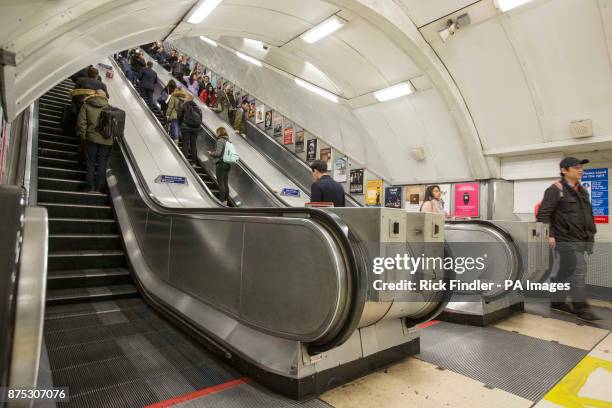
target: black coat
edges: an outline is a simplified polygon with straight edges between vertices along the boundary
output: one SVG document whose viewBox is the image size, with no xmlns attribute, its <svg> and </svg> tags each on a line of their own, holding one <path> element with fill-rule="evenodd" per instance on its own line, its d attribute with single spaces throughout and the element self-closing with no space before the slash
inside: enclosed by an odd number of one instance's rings
<svg viewBox="0 0 612 408">
<path fill-rule="evenodd" d="M 596 228 L 592 214 L 592 209 L 588 193 L 585 189 L 580 186 L 577 192 L 564 181 L 562 181 L 562 191 L 554 184 L 549 187 L 545 192 L 543 201 L 538 212 L 538 221 L 550 224 L 550 236 L 555 238 L 558 242 L 593 242 Z"/>
<path fill-rule="evenodd" d="M 148 89 L 152 90 L 155 89 L 155 85 L 157 82 L 157 73 L 151 68 L 146 67 L 141 70 L 139 77 L 140 83 L 140 87 L 144 89 Z"/>
<path fill-rule="evenodd" d="M 96 90 L 103 89 L 108 97 L 109 96 L 106 85 L 103 82 L 93 78 L 86 77 L 82 77 L 77 80 L 75 85 L 75 89 L 91 89 Z"/>
<path fill-rule="evenodd" d="M 334 180 L 329 175 L 325 175 L 311 185 L 311 202 L 333 202 L 335 207 L 345 207 L 345 193 L 342 185 Z"/>
</svg>

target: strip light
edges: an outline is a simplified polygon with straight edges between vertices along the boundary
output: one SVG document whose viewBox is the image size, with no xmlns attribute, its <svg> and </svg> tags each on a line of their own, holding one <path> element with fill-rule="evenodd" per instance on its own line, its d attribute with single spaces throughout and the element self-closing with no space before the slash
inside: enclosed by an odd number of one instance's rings
<svg viewBox="0 0 612 408">
<path fill-rule="evenodd" d="M 339 103 L 338 97 L 331 93 L 313 85 L 299 78 L 294 78 L 296 84 L 331 101 L 335 103 Z"/>
<path fill-rule="evenodd" d="M 328 35 L 339 29 L 343 24 L 338 18 L 334 17 L 309 30 L 302 37 L 305 42 L 309 43 L 313 43 L 318 41 Z"/>
<path fill-rule="evenodd" d="M 260 67 L 262 67 L 262 63 L 258 60 L 254 58 L 237 51 L 236 50 L 236 55 L 242 59 L 243 59 L 251 63 Z"/>
<path fill-rule="evenodd" d="M 216 42 L 204 36 L 200 36 L 200 39 L 205 42 L 215 47 L 217 47 L 218 46 Z"/>
<path fill-rule="evenodd" d="M 383 102 L 401 97 L 413 93 L 413 89 L 410 83 L 404 83 L 380 90 L 374 93 L 374 95 L 379 102 Z"/>
<path fill-rule="evenodd" d="M 256 48 L 263 48 L 264 44 L 261 41 L 248 38 L 243 38 L 244 42 Z"/>
<path fill-rule="evenodd" d="M 522 5 L 531 1 L 532 0 L 496 0 L 497 5 L 499 9 L 503 12 L 505 12 L 512 9 Z"/>
<path fill-rule="evenodd" d="M 223 0 L 204 0 L 198 7 L 191 15 L 188 19 L 187 22 L 191 24 L 198 24 L 204 20 Z"/>
</svg>

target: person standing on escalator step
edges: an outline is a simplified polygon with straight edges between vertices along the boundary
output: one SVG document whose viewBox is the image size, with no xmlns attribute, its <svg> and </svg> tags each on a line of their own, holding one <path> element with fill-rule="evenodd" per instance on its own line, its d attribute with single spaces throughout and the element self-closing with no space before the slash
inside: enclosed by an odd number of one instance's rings
<svg viewBox="0 0 612 408">
<path fill-rule="evenodd" d="M 236 114 L 234 125 L 234 128 L 237 132 L 246 136 L 247 132 L 247 128 L 248 114 L 250 106 L 249 102 L 247 100 L 243 100 L 240 110 Z"/>
<path fill-rule="evenodd" d="M 229 143 L 229 136 L 225 127 L 221 127 L 216 130 L 216 147 L 215 151 L 208 151 L 209 155 L 216 160 L 216 174 L 219 191 L 219 200 L 223 202 L 226 207 L 229 199 L 229 173 L 231 169 L 231 164 L 224 161 L 225 151 L 227 143 Z"/>
<path fill-rule="evenodd" d="M 177 88 L 172 94 L 168 102 L 168 106 L 166 112 L 166 123 L 169 124 L 169 132 L 172 139 L 177 144 L 180 137 L 180 126 L 178 120 L 183 108 L 185 102 L 193 99 L 193 96 L 185 90 L 181 88 Z"/>
<path fill-rule="evenodd" d="M 583 165 L 588 163 L 588 160 L 580 160 L 573 157 L 567 157 L 560 162 L 561 179 L 546 189 L 537 216 L 537 221 L 549 224 L 549 246 L 558 252 L 560 259 L 560 267 L 555 277 L 550 279 L 553 283 L 570 283 L 569 296 L 573 303 L 566 303 L 566 292 L 562 291 L 556 292 L 551 304 L 551 308 L 576 315 L 580 319 L 586 321 L 600 320 L 591 310 L 586 301 L 586 293 L 585 280 L 587 269 L 585 253 L 592 254 L 594 238 L 596 231 L 589 194 L 580 184 L 580 180 L 583 174 Z"/>
<path fill-rule="evenodd" d="M 202 121 L 202 113 L 200 109 L 193 99 L 192 97 L 185 102 L 181 113 L 179 117 L 179 121 L 181 130 L 182 150 L 186 159 L 193 163 L 197 163 L 197 153 L 196 144 L 199 134 Z"/>
<path fill-rule="evenodd" d="M 343 186 L 334 180 L 328 175 L 327 162 L 320 160 L 316 160 L 310 165 L 315 182 L 311 186 L 311 202 L 333 202 L 335 207 L 345 207 L 345 194 Z"/>
<path fill-rule="evenodd" d="M 140 88 L 142 92 L 144 100 L 149 106 L 153 106 L 153 95 L 155 87 L 157 83 L 157 73 L 152 69 L 153 65 L 152 61 L 148 61 L 146 67 L 141 70 L 139 77 Z"/>
</svg>

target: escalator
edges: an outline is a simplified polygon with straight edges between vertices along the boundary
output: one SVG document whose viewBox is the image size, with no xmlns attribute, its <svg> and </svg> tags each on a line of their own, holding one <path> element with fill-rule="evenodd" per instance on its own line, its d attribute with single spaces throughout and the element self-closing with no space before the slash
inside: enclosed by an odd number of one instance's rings
<svg viewBox="0 0 612 408">
<path fill-rule="evenodd" d="M 55 387 L 69 387 L 70 402 L 59 406 L 75 407 L 110 406 L 134 407 L 146 405 L 238 378 L 238 374 L 215 361 L 214 357 L 177 329 L 143 301 L 128 268 L 128 262 L 109 194 L 88 193 L 79 191 L 85 188 L 85 172 L 80 168 L 77 139 L 64 134 L 59 126 L 63 108 L 69 101 L 70 81 L 64 81 L 40 98 L 38 168 L 38 205 L 46 208 L 49 214 L 49 239 L 47 304 L 44 322 L 44 336 Z"/>
</svg>

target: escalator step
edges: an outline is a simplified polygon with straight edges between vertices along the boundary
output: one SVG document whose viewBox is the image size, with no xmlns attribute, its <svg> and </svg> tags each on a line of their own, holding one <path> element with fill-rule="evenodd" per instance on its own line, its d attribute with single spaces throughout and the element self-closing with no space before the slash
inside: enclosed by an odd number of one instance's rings
<svg viewBox="0 0 612 408">
<path fill-rule="evenodd" d="M 40 177 L 38 180 L 38 187 L 42 189 L 54 190 L 73 191 L 78 191 L 83 190 L 86 186 L 86 182 L 77 180 L 67 180 L 61 179 Z"/>
<path fill-rule="evenodd" d="M 77 138 L 68 136 L 60 135 L 55 133 L 51 133 L 40 131 L 39 134 L 39 140 L 42 141 L 59 142 L 61 143 L 77 145 L 78 147 L 79 142 Z"/>
<path fill-rule="evenodd" d="M 80 167 L 78 160 L 71 160 L 55 158 L 43 157 L 39 157 L 38 162 L 39 166 L 51 167 L 55 168 L 64 169 L 79 169 Z"/>
<path fill-rule="evenodd" d="M 49 252 L 65 251 L 88 250 L 121 250 L 123 249 L 120 235 L 116 234 L 51 234 L 49 237 Z"/>
<path fill-rule="evenodd" d="M 38 205 L 41 206 L 46 207 L 49 217 L 56 218 L 76 218 L 99 219 L 113 219 L 113 212 L 111 206 L 97 206 L 77 204 L 47 203 L 40 202 L 39 200 Z"/>
<path fill-rule="evenodd" d="M 40 112 L 41 111 L 43 111 L 53 113 L 59 113 L 59 115 L 62 115 L 63 111 L 64 105 L 59 105 L 42 101 L 41 101 L 39 105 Z"/>
<path fill-rule="evenodd" d="M 75 138 L 72 143 L 59 142 L 55 141 L 50 141 L 42 139 L 43 140 L 39 140 L 39 148 L 44 149 L 48 149 L 59 150 L 67 152 L 77 152 L 78 154 L 79 148 L 78 142 Z"/>
<path fill-rule="evenodd" d="M 50 252 L 48 256 L 48 271 L 83 269 L 108 268 L 122 268 L 126 267 L 126 261 L 124 252 L 120 250 L 96 250 L 92 251 L 80 250 L 74 251 Z"/>
<path fill-rule="evenodd" d="M 138 291 L 136 287 L 130 284 L 125 284 L 123 285 L 117 285 L 94 287 L 77 288 L 57 289 L 51 289 L 47 291 L 47 304 L 51 305 L 65 303 L 70 303 L 97 300 L 107 300 L 124 297 L 133 297 L 138 295 Z"/>
<path fill-rule="evenodd" d="M 62 289 L 82 287 L 113 286 L 111 285 L 130 284 L 132 281 L 130 273 L 126 268 L 102 268 L 98 269 L 71 270 L 63 271 L 50 271 L 48 275 L 47 289 Z"/>
<path fill-rule="evenodd" d="M 60 218 L 49 218 L 49 234 L 56 234 L 116 234 L 118 231 L 116 220 L 92 219 Z"/>
<path fill-rule="evenodd" d="M 145 301 L 141 298 L 127 298 L 125 299 L 119 299 L 111 301 L 99 301 L 71 304 L 47 306 L 45 312 L 45 322 L 57 319 L 64 319 L 68 317 L 88 315 L 113 311 L 125 311 L 130 309 L 146 307 Z"/>
<path fill-rule="evenodd" d="M 79 156 L 78 151 L 72 152 L 63 151 L 54 149 L 39 148 L 39 156 L 46 157 L 63 159 L 70 160 L 78 160 Z"/>
<path fill-rule="evenodd" d="M 108 206 L 110 203 L 110 198 L 108 194 L 102 194 L 82 192 L 64 191 L 39 189 L 37 194 L 39 202 L 71 204 L 76 203 L 85 205 L 104 206 Z"/>
<path fill-rule="evenodd" d="M 39 166 L 38 173 L 39 177 L 49 178 L 54 179 L 69 180 L 84 181 L 86 178 L 86 172 L 82 170 L 56 168 L 43 166 Z"/>
</svg>

